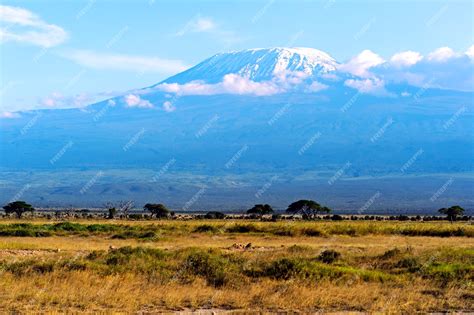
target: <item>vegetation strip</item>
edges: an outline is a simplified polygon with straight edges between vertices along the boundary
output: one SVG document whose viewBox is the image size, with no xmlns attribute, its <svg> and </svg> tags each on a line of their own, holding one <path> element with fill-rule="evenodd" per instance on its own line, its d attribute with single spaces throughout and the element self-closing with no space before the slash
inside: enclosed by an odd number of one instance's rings
<svg viewBox="0 0 474 315">
<path fill-rule="evenodd" d="M 93 235 L 101 235 L 107 237 L 122 239 L 136 238 L 141 239 L 158 239 L 162 236 L 175 235 L 186 233 L 236 234 L 258 234 L 280 236 L 293 236 L 326 237 L 333 235 L 361 236 L 368 235 L 392 235 L 415 236 L 444 237 L 474 237 L 474 226 L 460 223 L 452 224 L 439 223 L 385 222 L 301 222 L 297 223 L 287 222 L 250 222 L 244 223 L 236 221 L 225 220 L 209 221 L 204 222 L 198 221 L 190 222 L 168 221 L 160 221 L 160 223 L 128 224 L 98 223 L 93 224 L 66 222 L 32 224 L 34 223 L 0 223 L 0 236 L 35 237 L 41 237 L 75 235 L 86 237 Z"/>
</svg>

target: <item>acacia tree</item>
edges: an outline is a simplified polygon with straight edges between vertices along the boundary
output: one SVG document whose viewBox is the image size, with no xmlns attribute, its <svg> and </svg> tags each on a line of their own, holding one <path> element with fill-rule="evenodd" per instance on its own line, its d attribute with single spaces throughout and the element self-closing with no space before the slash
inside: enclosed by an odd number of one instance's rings
<svg viewBox="0 0 474 315">
<path fill-rule="evenodd" d="M 130 210 L 133 208 L 133 201 L 129 200 L 129 201 L 120 200 L 122 201 L 112 202 L 107 202 L 103 205 L 108 212 L 108 218 L 111 219 L 115 218 L 116 214 L 122 213 L 127 219 Z"/>
<path fill-rule="evenodd" d="M 107 218 L 110 219 L 114 219 L 115 216 L 117 212 L 117 210 L 113 202 L 106 202 L 104 205 L 104 206 L 108 212 L 108 214 Z"/>
<path fill-rule="evenodd" d="M 289 205 L 286 211 L 287 213 L 296 214 L 302 214 L 303 218 L 306 219 L 312 219 L 319 213 L 328 213 L 332 210 L 330 208 L 323 206 L 322 206 L 318 203 L 312 200 L 299 200 Z"/>
<path fill-rule="evenodd" d="M 133 208 L 134 204 L 134 202 L 130 200 L 128 201 L 119 201 L 118 206 L 118 207 L 125 217 L 126 218 L 128 217 L 129 213 L 129 211 Z"/>
<path fill-rule="evenodd" d="M 251 209 L 247 210 L 247 214 L 255 214 L 259 215 L 272 214 L 273 212 L 273 211 L 272 207 L 268 204 L 256 204 Z"/>
<path fill-rule="evenodd" d="M 456 206 L 452 206 L 449 208 L 442 208 L 438 210 L 439 213 L 447 215 L 448 220 L 452 222 L 456 220 L 457 216 L 459 216 L 463 215 L 464 211 L 464 209 L 458 205 L 454 205 Z"/>
<path fill-rule="evenodd" d="M 29 204 L 24 201 L 13 201 L 15 202 L 11 202 L 3 207 L 4 211 L 5 209 L 6 214 L 15 213 L 19 219 L 20 218 L 21 218 L 24 212 L 31 211 L 32 213 L 35 209 Z"/>
<path fill-rule="evenodd" d="M 151 212 L 152 216 L 154 215 L 158 218 L 162 218 L 167 217 L 169 216 L 170 212 L 163 204 L 152 204 L 148 203 L 144 205 L 144 210 Z"/>
</svg>

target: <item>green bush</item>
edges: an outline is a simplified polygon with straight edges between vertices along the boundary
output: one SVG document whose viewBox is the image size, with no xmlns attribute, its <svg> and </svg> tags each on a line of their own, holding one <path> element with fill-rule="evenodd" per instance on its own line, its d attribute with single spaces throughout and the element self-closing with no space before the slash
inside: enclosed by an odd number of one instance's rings
<svg viewBox="0 0 474 315">
<path fill-rule="evenodd" d="M 9 224 L 8 226 L 13 229 L 19 228 L 24 229 L 34 229 L 35 227 L 35 225 L 28 223 L 12 223 L 14 224 Z"/>
<path fill-rule="evenodd" d="M 421 267 L 421 265 L 418 260 L 414 257 L 406 257 L 397 262 L 396 266 L 395 267 L 408 269 L 408 271 L 413 272 L 414 272 L 418 271 Z"/>
<path fill-rule="evenodd" d="M 421 269 L 422 276 L 440 281 L 445 284 L 449 282 L 464 279 L 468 281 L 474 281 L 474 266 L 470 265 L 458 264 L 453 264 L 433 263 Z"/>
<path fill-rule="evenodd" d="M 472 233 L 468 233 L 465 228 L 461 227 L 454 229 L 449 227 L 445 227 L 437 229 L 423 229 L 417 226 L 410 226 L 412 227 L 407 227 L 399 230 L 398 233 L 402 235 L 409 236 L 422 236 L 439 237 L 468 236 L 473 237 Z"/>
<path fill-rule="evenodd" d="M 288 247 L 287 251 L 291 254 L 295 254 L 302 253 L 312 252 L 313 251 L 312 247 L 308 246 L 298 245 L 291 245 L 293 246 Z"/>
<path fill-rule="evenodd" d="M 306 228 L 302 230 L 302 234 L 306 236 L 317 237 L 323 236 L 324 234 L 319 230 L 315 228 Z"/>
<path fill-rule="evenodd" d="M 295 277 L 300 274 L 303 269 L 302 263 L 298 260 L 287 258 L 282 258 L 272 262 L 265 268 L 264 273 L 266 276 L 271 277 L 277 279 L 281 279 L 286 280 Z"/>
<path fill-rule="evenodd" d="M 225 218 L 225 214 L 221 212 L 215 211 L 211 211 L 205 214 L 204 218 L 209 219 L 223 219 Z"/>
<path fill-rule="evenodd" d="M 207 224 L 203 224 L 196 227 L 193 231 L 193 232 L 200 233 L 210 232 L 211 233 L 218 233 L 219 231 L 219 230 L 216 226 Z"/>
<path fill-rule="evenodd" d="M 341 254 L 338 252 L 334 250 L 323 250 L 325 251 L 321 252 L 318 258 L 318 260 L 322 261 L 323 263 L 330 264 L 334 262 L 340 258 Z"/>
<path fill-rule="evenodd" d="M 121 228 L 120 227 L 120 226 L 109 224 L 91 224 L 86 226 L 87 231 L 92 232 L 111 232 L 116 231 Z"/>
<path fill-rule="evenodd" d="M 77 223 L 65 222 L 60 222 L 62 223 L 57 223 L 49 226 L 49 229 L 53 231 L 65 231 L 74 232 L 87 231 L 87 226 L 82 224 Z"/>
<path fill-rule="evenodd" d="M 145 218 L 144 215 L 140 214 L 129 214 L 128 217 L 129 219 L 134 220 L 143 220 Z"/>
<path fill-rule="evenodd" d="M 294 236 L 297 234 L 295 230 L 291 227 L 286 227 L 278 226 L 278 227 L 272 230 L 271 233 L 271 234 L 279 236 Z"/>
<path fill-rule="evenodd" d="M 97 252 L 88 256 L 87 258 L 93 265 L 97 269 L 108 274 L 126 273 L 129 272 L 144 274 L 151 278 L 168 278 L 172 268 L 167 264 L 166 259 L 169 255 L 165 251 L 158 249 L 139 247 L 131 247 L 127 246 L 111 250 L 106 253 Z"/>
<path fill-rule="evenodd" d="M 14 229 L 4 230 L 0 231 L 0 236 L 5 236 L 24 237 L 34 237 L 36 236 L 36 232 L 33 230 L 21 228 L 19 229 Z"/>
<path fill-rule="evenodd" d="M 4 265 L 4 270 L 13 274 L 17 276 L 22 276 L 31 272 L 36 273 L 48 273 L 54 271 L 55 267 L 55 262 L 44 262 L 32 260 L 24 260 L 26 261 L 15 262 L 8 264 Z"/>
<path fill-rule="evenodd" d="M 238 233 L 263 232 L 263 230 L 253 224 L 235 224 L 237 225 L 233 225 L 227 228 L 226 231 L 230 233 Z"/>
<path fill-rule="evenodd" d="M 116 249 L 111 250 L 107 253 L 106 258 L 106 263 L 110 265 L 125 264 L 129 262 L 133 259 L 138 259 L 136 258 L 145 259 L 162 259 L 165 257 L 165 253 L 162 250 L 158 249 L 142 247 L 133 247 L 127 246 Z"/>
<path fill-rule="evenodd" d="M 196 251 L 188 255 L 183 264 L 182 268 L 190 274 L 204 277 L 209 285 L 219 287 L 227 284 L 235 271 L 229 259 L 226 258 L 216 253 L 200 251 Z"/>
</svg>

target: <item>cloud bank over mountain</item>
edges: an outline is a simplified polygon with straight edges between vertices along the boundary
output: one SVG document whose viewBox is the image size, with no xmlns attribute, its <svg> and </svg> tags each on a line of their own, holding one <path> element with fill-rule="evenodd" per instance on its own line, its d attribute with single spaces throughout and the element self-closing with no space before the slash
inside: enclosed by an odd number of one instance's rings
<svg viewBox="0 0 474 315">
<path fill-rule="evenodd" d="M 170 101 L 154 105 L 153 96 L 157 93 L 167 94 L 174 98 L 183 96 L 244 95 L 258 97 L 289 93 L 322 94 L 344 88 L 363 94 L 381 97 L 407 97 L 418 90 L 430 88 L 473 92 L 474 88 L 474 45 L 463 52 L 456 52 L 448 47 L 441 47 L 425 55 L 411 50 L 398 52 L 389 57 L 385 58 L 370 50 L 365 50 L 344 62 L 339 62 L 327 53 L 313 48 L 284 48 L 252 49 L 217 54 L 186 70 L 186 66 L 178 60 L 135 57 L 110 54 L 98 54 L 88 51 L 72 51 L 68 56 L 83 66 L 101 69 L 124 69 L 140 71 L 173 72 L 183 71 L 161 82 L 146 88 L 127 91 L 92 95 L 80 94 L 73 96 L 66 96 L 58 92 L 53 92 L 39 101 L 39 108 L 60 108 L 83 107 L 98 101 L 112 97 L 118 97 L 117 102 L 128 108 L 151 108 L 160 107 L 167 112 L 175 112 L 176 106 Z M 4 114 L 0 118 L 16 118 L 18 115 Z"/>
<path fill-rule="evenodd" d="M 411 52 L 408 55 L 405 51 L 403 62 L 400 57 L 391 60 L 388 64 L 384 64 L 374 69 L 374 73 L 386 79 L 387 81 L 397 83 L 403 82 L 412 85 L 425 88 L 436 88 L 457 90 L 464 91 L 474 91 L 474 56 L 473 54 L 474 46 L 471 46 L 466 52 L 458 53 L 447 47 L 439 48 L 430 53 L 425 57 L 418 53 Z"/>
<path fill-rule="evenodd" d="M 369 50 L 365 50 L 344 63 L 338 63 L 326 53 L 311 48 L 283 48 L 248 50 L 236 53 L 219 54 L 188 70 L 153 87 L 158 90 L 179 95 L 245 94 L 258 96 L 284 93 L 296 88 L 309 92 L 317 92 L 325 89 L 333 82 L 342 82 L 347 86 L 365 94 L 384 95 L 390 94 L 385 85 L 403 83 L 422 88 L 435 88 L 468 91 L 474 91 L 474 45 L 465 52 L 459 54 L 447 47 L 438 48 L 426 56 L 414 51 L 403 51 L 395 54 L 388 60 Z M 222 59 L 231 61 L 233 69 L 227 69 L 228 73 L 223 74 L 221 80 L 215 79 L 221 74 L 213 68 L 215 63 L 220 63 Z M 271 55 L 275 61 L 272 65 L 266 61 L 267 55 Z M 195 76 L 196 72 L 209 74 L 209 78 Z"/>
</svg>

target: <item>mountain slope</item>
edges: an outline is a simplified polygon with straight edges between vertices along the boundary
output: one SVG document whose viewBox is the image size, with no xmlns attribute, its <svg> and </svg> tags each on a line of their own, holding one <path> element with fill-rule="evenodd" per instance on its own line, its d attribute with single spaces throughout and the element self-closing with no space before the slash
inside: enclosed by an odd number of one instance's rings
<svg viewBox="0 0 474 315">
<path fill-rule="evenodd" d="M 400 84 L 388 86 L 390 94 L 374 95 L 359 92 L 337 81 L 330 81 L 325 89 L 316 92 L 290 90 L 266 96 L 222 93 L 201 95 L 179 95 L 158 90 L 159 85 L 126 93 L 121 96 L 80 109 L 47 110 L 22 113 L 20 118 L 0 121 L 0 202 L 8 201 L 21 191 L 25 198 L 41 205 L 68 204 L 100 205 L 101 201 L 130 198 L 138 203 L 162 201 L 179 210 L 202 188 L 207 192 L 188 209 L 247 207 L 265 201 L 282 208 L 296 198 L 312 198 L 339 210 L 360 209 L 376 192 L 381 194 L 371 209 L 435 209 L 456 202 L 467 208 L 474 207 L 472 188 L 474 139 L 471 128 L 473 117 L 466 104 L 472 104 L 473 93 L 425 88 L 421 93 L 419 88 Z M 267 82 L 280 72 L 295 71 L 306 73 L 309 81 L 316 80 L 334 72 L 338 64 L 328 55 L 315 50 L 277 48 L 252 50 L 218 55 L 163 82 L 184 84 L 199 80 L 211 84 L 234 72 L 251 78 L 253 82 Z M 447 182 L 453 184 L 433 201 L 429 199 Z"/>
</svg>

